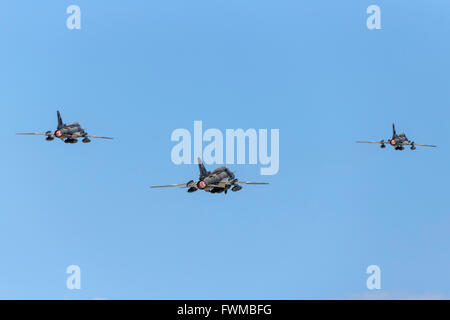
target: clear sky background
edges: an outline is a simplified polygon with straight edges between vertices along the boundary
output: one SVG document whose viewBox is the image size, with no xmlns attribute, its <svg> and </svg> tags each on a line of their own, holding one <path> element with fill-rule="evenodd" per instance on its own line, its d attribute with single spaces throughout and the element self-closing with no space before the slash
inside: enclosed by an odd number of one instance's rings
<svg viewBox="0 0 450 320">
<path fill-rule="evenodd" d="M 0 298 L 39 299 L 198 299 L 405 298 L 450 298 L 449 138 L 450 4 L 447 0 L 301 1 L 176 0 L 166 1 L 3 1 L 0 5 L 0 142 L 3 150 L 0 160 Z M 187 182 L 198 177 L 197 165 L 174 165 L 170 159 L 172 131 L 180 127 L 193 131 L 193 120 L 202 120 L 204 129 L 251 128 L 280 129 L 280 170 L 276 176 L 260 176 L 260 165 L 230 165 L 241 180 L 270 181 L 270 186 L 245 186 L 241 192 L 227 194 L 187 193 L 180 188 L 149 190 L 149 185 Z M 60 141 L 46 142 L 43 137 L 15 136 L 16 132 L 55 130 L 57 108 L 66 123 L 79 121 L 90 134 L 113 136 L 113 141 L 96 140 L 89 144 L 66 145 Z M 418 148 L 415 152 L 357 144 L 353 141 L 389 139 L 393 122 L 415 142 L 439 145 L 437 149 Z M 381 7 L 382 30 L 368 31 L 366 8 L 373 3 Z M 81 291 L 66 289 L 66 268 L 73 264 L 81 266 Z M 81 30 L 66 29 L 66 8 L 73 3 L 81 7 Z M 373 263 L 381 267 L 381 291 L 368 291 L 366 268 Z"/>
</svg>

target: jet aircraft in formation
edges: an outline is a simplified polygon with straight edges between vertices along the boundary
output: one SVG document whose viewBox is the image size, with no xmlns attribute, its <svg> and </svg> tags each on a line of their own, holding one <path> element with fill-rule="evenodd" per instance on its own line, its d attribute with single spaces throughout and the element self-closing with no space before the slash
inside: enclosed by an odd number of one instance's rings
<svg viewBox="0 0 450 320">
<path fill-rule="evenodd" d="M 410 146 L 411 151 L 412 150 L 416 150 L 416 146 L 431 147 L 438 147 L 435 145 L 419 144 L 409 140 L 404 133 L 397 134 L 396 131 L 394 123 L 393 126 L 393 133 L 392 138 L 388 139 L 389 140 L 373 141 L 355 141 L 358 143 L 372 143 L 381 144 L 380 148 L 385 148 L 387 143 L 388 144 L 395 148 L 395 150 L 404 150 L 405 145 L 406 146 Z"/>
<path fill-rule="evenodd" d="M 198 158 L 198 165 L 200 173 L 198 182 L 193 180 L 186 183 L 178 184 L 167 185 L 157 186 L 153 186 L 150 188 L 178 187 L 188 187 L 187 192 L 191 193 L 199 190 L 203 190 L 207 192 L 214 193 L 220 193 L 224 192 L 226 194 L 231 187 L 231 191 L 236 192 L 242 189 L 242 185 L 246 184 L 249 185 L 263 185 L 269 183 L 263 182 L 249 182 L 239 181 L 235 176 L 233 172 L 224 166 L 218 168 L 211 172 L 207 171 L 200 158 Z"/>
<path fill-rule="evenodd" d="M 43 133 L 16 133 L 19 135 L 42 135 L 46 136 L 46 141 L 52 141 L 55 137 L 60 139 L 64 141 L 65 143 L 69 143 L 73 144 L 78 142 L 78 139 L 82 139 L 82 143 L 88 143 L 92 141 L 88 138 L 112 139 L 114 138 L 106 137 L 89 135 L 81 126 L 80 124 L 76 122 L 67 125 L 63 123 L 61 116 L 59 111 L 57 111 L 57 115 L 58 123 L 57 128 L 54 132 L 50 131 Z"/>
<path fill-rule="evenodd" d="M 186 183 L 169 185 L 153 186 L 150 188 L 179 187 L 183 187 L 190 188 L 186 191 L 190 193 L 201 190 L 211 193 L 226 193 L 231 187 L 231 191 L 236 192 L 242 189 L 242 185 L 264 185 L 269 183 L 263 182 L 252 182 L 240 181 L 235 177 L 234 173 L 225 166 L 220 167 L 212 171 L 207 171 L 200 158 L 198 158 L 198 165 L 200 173 L 198 181 L 192 180 Z M 82 139 L 83 144 L 92 141 L 88 138 L 113 139 L 109 137 L 96 136 L 90 135 L 83 129 L 79 123 L 64 124 L 59 111 L 57 111 L 58 126 L 54 132 L 50 131 L 43 133 L 16 133 L 19 135 L 45 135 L 47 141 L 51 141 L 55 138 L 61 139 L 66 143 L 77 143 L 78 139 Z M 411 150 L 415 150 L 417 146 L 432 147 L 436 147 L 436 145 L 419 144 L 409 140 L 404 133 L 397 134 L 393 123 L 393 134 L 390 139 L 378 141 L 355 141 L 358 143 L 370 143 L 381 144 L 380 148 L 385 148 L 387 143 L 397 150 L 404 150 L 405 146 L 410 146 Z"/>
</svg>

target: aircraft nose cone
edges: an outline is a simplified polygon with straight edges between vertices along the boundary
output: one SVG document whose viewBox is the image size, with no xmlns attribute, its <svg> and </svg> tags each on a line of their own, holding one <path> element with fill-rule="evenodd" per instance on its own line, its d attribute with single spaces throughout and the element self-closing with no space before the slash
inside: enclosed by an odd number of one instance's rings
<svg viewBox="0 0 450 320">
<path fill-rule="evenodd" d="M 197 187 L 200 189 L 204 189 L 206 187 L 206 183 L 204 181 L 200 181 L 197 183 Z"/>
</svg>

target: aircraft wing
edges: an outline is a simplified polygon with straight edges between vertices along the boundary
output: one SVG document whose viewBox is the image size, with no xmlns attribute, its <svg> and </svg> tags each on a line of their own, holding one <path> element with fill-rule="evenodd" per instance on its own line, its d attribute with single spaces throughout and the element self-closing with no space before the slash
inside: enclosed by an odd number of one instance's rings
<svg viewBox="0 0 450 320">
<path fill-rule="evenodd" d="M 52 133 L 48 134 L 49 133 L 15 133 L 18 135 L 48 135 L 46 136 L 52 135 Z"/>
<path fill-rule="evenodd" d="M 114 139 L 110 137 L 96 136 L 92 135 L 88 135 L 86 136 L 92 138 L 107 139 Z"/>
<path fill-rule="evenodd" d="M 184 183 L 182 184 L 176 184 L 168 185 L 154 186 L 149 187 L 151 188 L 157 188 L 172 187 L 185 187 L 188 185 Z"/>
<path fill-rule="evenodd" d="M 418 146 L 429 147 L 436 147 L 438 146 L 434 145 L 420 144 L 414 143 L 414 146 Z"/>
<path fill-rule="evenodd" d="M 237 181 L 236 184 L 240 184 L 255 185 L 266 185 L 270 183 L 264 182 L 251 182 L 241 181 Z"/>
<path fill-rule="evenodd" d="M 356 143 L 371 143 L 384 144 L 385 144 L 389 143 L 383 140 L 380 141 L 356 141 Z"/>
<path fill-rule="evenodd" d="M 414 142 L 408 141 L 406 141 L 401 144 L 406 145 L 412 145 L 416 146 L 431 147 L 437 147 L 436 145 L 420 144 Z"/>
</svg>

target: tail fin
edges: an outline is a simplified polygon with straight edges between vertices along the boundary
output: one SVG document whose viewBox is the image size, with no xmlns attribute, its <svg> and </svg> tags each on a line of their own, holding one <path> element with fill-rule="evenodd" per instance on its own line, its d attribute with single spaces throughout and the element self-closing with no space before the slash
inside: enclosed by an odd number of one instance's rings
<svg viewBox="0 0 450 320">
<path fill-rule="evenodd" d="M 397 135 L 396 134 L 395 124 L 394 123 L 392 124 L 393 130 L 393 136 Z"/>
<path fill-rule="evenodd" d="M 57 111 L 58 125 L 58 127 L 56 128 L 61 129 L 63 126 L 64 128 L 64 124 L 63 122 L 59 111 Z"/>
<path fill-rule="evenodd" d="M 200 158 L 198 158 L 198 165 L 200 173 L 200 180 L 202 180 L 206 175 L 207 177 L 208 173 Z"/>
</svg>

